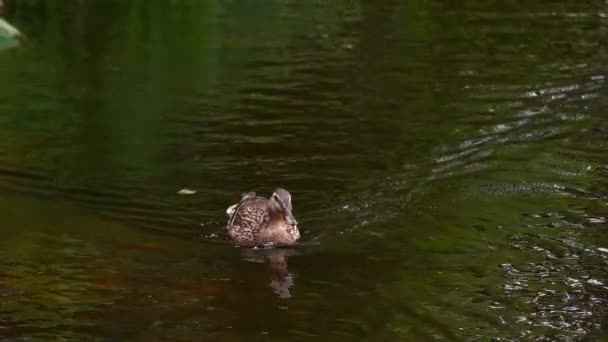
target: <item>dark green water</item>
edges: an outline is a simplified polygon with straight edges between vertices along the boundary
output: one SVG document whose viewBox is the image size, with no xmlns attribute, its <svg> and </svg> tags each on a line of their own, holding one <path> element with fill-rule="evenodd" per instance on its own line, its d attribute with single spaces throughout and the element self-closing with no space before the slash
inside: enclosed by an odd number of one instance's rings
<svg viewBox="0 0 608 342">
<path fill-rule="evenodd" d="M 352 340 L 461 341 L 591 341 L 607 339 L 608 301 L 608 107 L 606 84 L 608 6 L 602 1 L 317 1 L 55 1 L 9 1 L 5 16 L 28 37 L 20 47 L 0 54 L 0 339 L 134 341 Z M 278 185 L 291 191 L 303 235 L 301 246 L 289 250 L 257 251 L 235 249 L 224 237 L 225 210 L 244 191 L 270 192 Z M 178 195 L 185 188 L 197 191 L 191 195 Z"/>
</svg>

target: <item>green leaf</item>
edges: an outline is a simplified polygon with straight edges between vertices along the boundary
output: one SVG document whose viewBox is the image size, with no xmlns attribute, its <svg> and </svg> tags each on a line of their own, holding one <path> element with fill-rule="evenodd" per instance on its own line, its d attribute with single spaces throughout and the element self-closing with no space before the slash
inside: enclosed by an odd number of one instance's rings
<svg viewBox="0 0 608 342">
<path fill-rule="evenodd" d="M 6 21 L 0 17 L 0 50 L 6 49 L 14 47 L 18 45 L 18 38 L 21 34 L 16 28 L 11 25 Z"/>
</svg>

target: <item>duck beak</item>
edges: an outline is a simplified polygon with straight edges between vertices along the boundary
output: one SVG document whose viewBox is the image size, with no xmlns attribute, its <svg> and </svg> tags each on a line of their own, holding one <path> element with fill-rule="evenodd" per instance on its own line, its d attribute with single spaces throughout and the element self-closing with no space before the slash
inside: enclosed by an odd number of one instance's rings
<svg viewBox="0 0 608 342">
<path fill-rule="evenodd" d="M 285 222 L 289 225 L 297 225 L 297 222 L 292 213 L 291 210 L 285 210 L 284 212 L 284 216 Z"/>
</svg>

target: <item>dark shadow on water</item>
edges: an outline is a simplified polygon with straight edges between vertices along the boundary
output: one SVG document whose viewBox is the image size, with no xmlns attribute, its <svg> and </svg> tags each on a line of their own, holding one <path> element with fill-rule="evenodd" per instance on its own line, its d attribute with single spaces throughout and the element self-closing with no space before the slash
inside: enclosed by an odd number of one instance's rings
<svg viewBox="0 0 608 342">
<path fill-rule="evenodd" d="M 288 271 L 288 267 L 287 258 L 293 256 L 301 254 L 297 250 L 289 248 L 257 248 L 255 249 L 243 249 L 242 255 L 244 260 L 259 263 L 268 263 L 270 274 L 270 281 L 269 285 L 275 294 L 276 294 L 281 298 L 291 298 L 290 288 L 295 285 L 294 280 L 294 275 Z"/>
</svg>

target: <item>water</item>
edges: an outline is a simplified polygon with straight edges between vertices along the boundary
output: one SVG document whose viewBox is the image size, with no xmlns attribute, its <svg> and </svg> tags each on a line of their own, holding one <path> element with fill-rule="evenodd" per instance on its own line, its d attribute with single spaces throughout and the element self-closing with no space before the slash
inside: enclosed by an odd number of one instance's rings
<svg viewBox="0 0 608 342">
<path fill-rule="evenodd" d="M 196 1 L 50 1 L 6 3 L 5 14 L 28 38 L 20 48 L 0 53 L 0 230 L 0 336 L 9 340 L 62 338 L 72 340 L 300 340 L 589 341 L 606 339 L 608 243 L 605 232 L 608 218 L 608 130 L 605 78 L 607 5 L 598 1 L 510 3 L 419 1 L 332 2 L 328 3 Z M 303 237 L 300 246 L 285 250 L 238 250 L 226 240 L 224 211 L 244 190 L 267 194 L 279 185 L 290 190 Z M 194 190 L 195 194 L 179 195 L 181 189 Z"/>
</svg>

